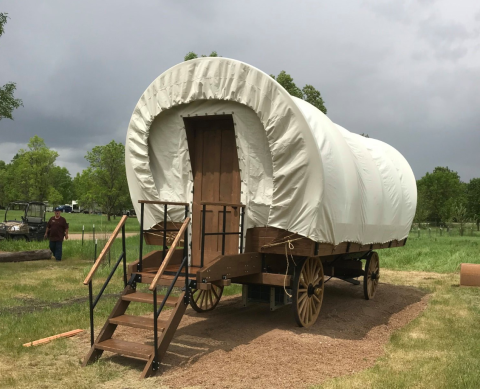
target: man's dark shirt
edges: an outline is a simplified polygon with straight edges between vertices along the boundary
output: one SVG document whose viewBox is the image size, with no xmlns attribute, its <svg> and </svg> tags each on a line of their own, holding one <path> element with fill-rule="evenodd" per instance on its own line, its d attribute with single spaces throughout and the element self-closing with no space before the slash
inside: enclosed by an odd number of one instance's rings
<svg viewBox="0 0 480 389">
<path fill-rule="evenodd" d="M 50 241 L 63 241 L 65 234 L 66 229 L 68 229 L 68 224 L 65 219 L 61 215 L 57 220 L 54 215 L 53 217 L 51 217 L 47 224 L 47 228 L 49 228 L 49 235 Z"/>
</svg>

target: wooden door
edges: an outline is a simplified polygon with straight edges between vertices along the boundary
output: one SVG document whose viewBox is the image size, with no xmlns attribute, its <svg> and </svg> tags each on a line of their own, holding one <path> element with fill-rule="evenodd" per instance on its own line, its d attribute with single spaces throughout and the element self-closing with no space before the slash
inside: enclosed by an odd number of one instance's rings
<svg viewBox="0 0 480 389">
<path fill-rule="evenodd" d="M 192 233 L 192 265 L 200 267 L 201 233 L 203 212 L 201 202 L 229 203 L 240 204 L 240 176 L 233 119 L 231 115 L 221 115 L 204 117 L 184 118 L 186 128 L 192 166 L 194 181 Z M 205 212 L 206 223 L 205 232 L 222 232 L 223 226 L 223 206 L 216 206 L 208 205 Z M 222 236 L 205 236 L 204 266 L 222 253 Z M 240 208 L 226 207 L 226 232 L 239 232 Z M 238 254 L 239 240 L 238 235 L 227 235 L 225 239 L 225 254 Z"/>
</svg>

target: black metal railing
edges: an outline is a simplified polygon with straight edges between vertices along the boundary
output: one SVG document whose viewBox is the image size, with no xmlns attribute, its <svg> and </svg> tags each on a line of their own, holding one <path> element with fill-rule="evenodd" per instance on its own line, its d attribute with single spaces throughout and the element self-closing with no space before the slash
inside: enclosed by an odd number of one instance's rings
<svg viewBox="0 0 480 389">
<path fill-rule="evenodd" d="M 226 235 L 240 235 L 240 243 L 239 252 L 243 253 L 244 226 L 245 205 L 241 204 L 216 203 L 212 202 L 201 202 L 202 208 L 202 224 L 201 247 L 201 267 L 205 266 L 204 265 L 205 237 L 206 236 L 222 236 L 222 255 L 226 254 L 225 253 L 225 243 Z M 223 213 L 222 228 L 222 232 L 205 232 L 206 218 L 206 206 L 223 206 Z M 237 208 L 241 208 L 240 232 L 226 232 L 226 208 L 228 207 L 235 209 Z"/>
<path fill-rule="evenodd" d="M 188 203 L 158 201 L 139 200 L 140 205 L 141 209 L 140 222 L 140 237 L 139 258 L 139 262 L 137 265 L 137 270 L 142 272 L 143 266 L 143 243 L 144 233 L 154 233 L 163 232 L 163 238 L 162 259 L 165 259 L 168 250 L 167 243 L 167 232 L 178 232 L 179 229 L 167 229 L 168 217 L 168 205 L 177 206 L 185 206 L 185 218 L 188 217 L 189 211 L 189 207 Z M 144 230 L 144 204 L 149 204 L 164 205 L 164 214 L 163 227 L 160 229 L 152 229 Z"/>
<path fill-rule="evenodd" d="M 189 305 L 190 293 L 190 282 L 189 278 L 188 255 L 188 228 L 186 228 L 184 234 L 183 260 L 180 265 L 178 270 L 175 274 L 173 279 L 160 305 L 157 310 L 157 286 L 156 284 L 153 293 L 154 333 L 154 351 L 155 355 L 153 363 L 153 370 L 157 370 L 159 368 L 158 351 L 158 318 L 166 303 L 183 269 L 185 268 L 184 274 L 185 278 L 185 297 L 183 302 L 185 305 Z M 188 206 L 186 206 L 186 219 L 188 216 Z"/>
<path fill-rule="evenodd" d="M 111 270 L 109 275 L 100 290 L 100 291 L 94 301 L 93 296 L 93 275 L 98 267 L 98 265 L 102 259 L 105 254 L 105 250 L 101 253 L 90 273 L 87 277 L 87 279 L 89 290 L 89 300 L 91 345 L 95 344 L 94 343 L 94 310 L 99 301 L 112 278 L 120 263 L 123 259 L 123 275 L 124 287 L 126 287 L 127 283 L 126 256 L 125 233 L 125 223 L 123 223 L 122 227 L 122 252 L 119 257 L 115 264 Z M 116 238 L 116 234 L 111 236 L 112 242 Z M 107 245 L 111 244 L 110 240 Z M 110 247 L 107 249 L 110 250 Z"/>
</svg>

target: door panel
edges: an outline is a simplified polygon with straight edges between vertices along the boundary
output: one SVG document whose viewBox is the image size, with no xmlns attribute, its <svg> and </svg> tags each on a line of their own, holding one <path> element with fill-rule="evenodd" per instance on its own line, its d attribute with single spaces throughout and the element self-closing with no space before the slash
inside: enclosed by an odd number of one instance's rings
<svg viewBox="0 0 480 389">
<path fill-rule="evenodd" d="M 233 120 L 232 115 L 222 115 L 197 118 L 184 118 L 186 128 L 194 179 L 192 234 L 192 265 L 200 265 L 201 234 L 202 222 L 202 201 L 217 202 L 240 203 L 240 176 Z M 223 228 L 223 206 L 207 206 L 205 225 L 206 232 L 221 232 Z M 221 254 L 222 244 L 222 236 L 206 236 L 204 265 Z M 226 232 L 239 232 L 240 209 L 226 208 Z M 227 235 L 225 241 L 225 254 L 233 254 L 238 253 L 239 237 L 235 235 Z"/>
</svg>

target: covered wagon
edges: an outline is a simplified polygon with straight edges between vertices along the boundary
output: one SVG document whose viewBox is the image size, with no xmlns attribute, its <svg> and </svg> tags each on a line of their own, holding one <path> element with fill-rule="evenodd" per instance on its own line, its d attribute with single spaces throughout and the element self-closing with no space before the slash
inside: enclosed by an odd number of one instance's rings
<svg viewBox="0 0 480 389">
<path fill-rule="evenodd" d="M 220 300 L 224 286 L 234 283 L 243 284 L 243 302 L 266 299 L 271 302 L 271 309 L 291 302 L 296 323 L 301 326 L 309 326 L 315 323 L 321 309 L 325 276 L 336 277 L 357 284 L 362 276 L 365 299 L 374 297 L 380 274 L 379 259 L 375 249 L 404 246 L 416 209 L 416 182 L 410 166 L 399 152 L 384 142 L 354 134 L 334 123 L 320 111 L 308 103 L 291 95 L 269 75 L 245 63 L 225 58 L 201 58 L 176 65 L 158 77 L 145 91 L 135 108 L 128 128 L 125 149 L 127 176 L 131 196 L 140 224 L 140 256 L 126 269 L 125 290 L 121 302 L 96 340 L 92 339 L 92 348 L 85 364 L 106 350 L 132 356 L 131 345 L 113 342 L 111 335 L 118 324 L 153 328 L 155 345 L 151 348 L 145 346 L 133 356 L 147 360 L 143 377 L 155 372 L 188 303 L 198 312 L 212 310 Z M 154 304 L 154 319 L 125 316 L 128 304 L 137 300 Z M 159 315 L 163 307 L 170 304 L 176 307 L 167 322 L 162 322 Z M 136 287 L 138 282 L 150 284 L 151 294 L 137 292 Z M 179 299 L 169 296 L 174 286 L 183 286 Z M 161 246 L 145 254 L 144 243 Z M 165 296 L 157 296 L 157 287 L 168 286 Z M 91 286 L 91 275 L 84 281 Z"/>
</svg>

